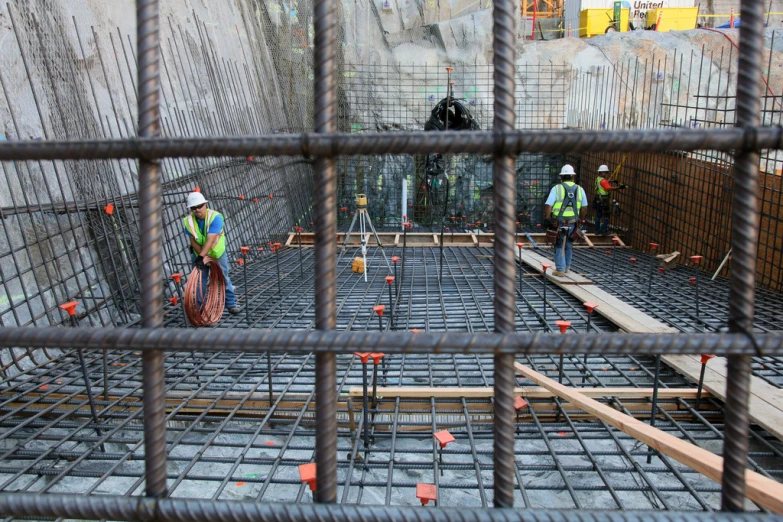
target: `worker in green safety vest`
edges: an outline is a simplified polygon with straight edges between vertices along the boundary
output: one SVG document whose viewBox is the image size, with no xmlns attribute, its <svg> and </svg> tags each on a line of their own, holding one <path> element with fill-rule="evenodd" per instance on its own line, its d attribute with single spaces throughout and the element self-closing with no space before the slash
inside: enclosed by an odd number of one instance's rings
<svg viewBox="0 0 783 522">
<path fill-rule="evenodd" d="M 216 260 L 222 271 L 226 282 L 225 295 L 225 305 L 230 314 L 238 314 L 241 310 L 237 304 L 233 286 L 228 275 L 229 269 L 224 228 L 224 218 L 220 213 L 207 207 L 207 201 L 200 192 L 193 192 L 188 195 L 187 203 L 190 213 L 183 221 L 186 234 L 189 238 L 193 266 L 201 269 L 202 279 L 202 288 L 207 288 L 209 271 L 205 267 L 210 263 Z M 197 296 L 200 307 L 203 296 Z"/>
<path fill-rule="evenodd" d="M 555 263 L 556 269 L 552 274 L 556 276 L 564 276 L 570 269 L 572 258 L 572 249 L 574 241 L 579 237 L 578 221 L 586 216 L 588 205 L 587 199 L 584 189 L 574 182 L 575 172 L 571 165 L 565 164 L 560 173 L 561 183 L 553 186 L 545 203 L 544 212 L 544 220 L 548 222 L 549 228 L 557 231 L 557 237 L 555 243 Z"/>
<path fill-rule="evenodd" d="M 609 169 L 607 165 L 601 165 L 598 170 L 595 182 L 595 187 L 593 203 L 593 208 L 595 212 L 595 234 L 600 235 L 608 234 L 609 221 L 611 210 L 611 199 L 610 192 L 627 188 L 626 184 L 619 184 L 606 179 Z"/>
</svg>

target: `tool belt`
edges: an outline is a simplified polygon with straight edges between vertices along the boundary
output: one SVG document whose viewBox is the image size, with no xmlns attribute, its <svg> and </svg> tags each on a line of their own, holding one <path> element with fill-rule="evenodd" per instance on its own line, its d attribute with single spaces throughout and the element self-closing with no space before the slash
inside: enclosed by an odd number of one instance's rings
<svg viewBox="0 0 783 522">
<path fill-rule="evenodd" d="M 555 244 L 559 238 L 561 234 L 559 226 L 558 229 L 554 229 L 548 228 L 546 231 L 546 242 L 550 244 Z M 580 240 L 585 238 L 579 226 L 575 226 L 574 230 L 570 234 L 568 238 L 569 241 L 575 241 Z M 571 223 L 566 223 L 569 227 L 573 222 Z"/>
<path fill-rule="evenodd" d="M 604 196 L 595 196 L 592 203 L 593 210 L 599 210 L 605 213 L 611 211 L 611 199 L 609 195 Z"/>
</svg>

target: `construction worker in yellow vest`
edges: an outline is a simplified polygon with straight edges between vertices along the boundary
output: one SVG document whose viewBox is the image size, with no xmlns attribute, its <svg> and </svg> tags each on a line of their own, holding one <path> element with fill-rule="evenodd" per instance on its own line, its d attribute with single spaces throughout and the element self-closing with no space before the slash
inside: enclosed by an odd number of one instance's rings
<svg viewBox="0 0 783 522">
<path fill-rule="evenodd" d="M 610 192 L 627 188 L 627 185 L 621 184 L 607 180 L 606 177 L 608 175 L 609 169 L 607 165 L 600 165 L 596 177 L 593 204 L 593 208 L 595 212 L 595 234 L 600 235 L 608 234 L 609 221 L 611 210 L 611 199 Z"/>
<path fill-rule="evenodd" d="M 223 273 L 226 285 L 225 294 L 225 306 L 231 314 L 238 314 L 241 310 L 237 304 L 233 286 L 228 275 L 229 269 L 228 258 L 226 254 L 226 243 L 224 229 L 224 218 L 220 213 L 207 207 L 207 201 L 200 192 L 191 192 L 187 198 L 187 203 L 190 213 L 183 221 L 186 234 L 189 238 L 193 266 L 201 269 L 202 279 L 202 288 L 207 288 L 209 271 L 205 267 L 210 263 L 214 261 L 218 263 Z M 198 296 L 199 307 L 203 296 Z"/>
<path fill-rule="evenodd" d="M 555 247 L 555 263 L 556 269 L 552 274 L 556 276 L 562 276 L 569 272 L 572 260 L 572 251 L 573 243 L 578 236 L 578 222 L 586 216 L 588 205 L 587 199 L 584 189 L 574 182 L 575 172 L 571 165 L 567 164 L 561 168 L 560 174 L 561 182 L 552 188 L 545 203 L 544 212 L 544 218 L 550 228 L 558 231 Z"/>
</svg>

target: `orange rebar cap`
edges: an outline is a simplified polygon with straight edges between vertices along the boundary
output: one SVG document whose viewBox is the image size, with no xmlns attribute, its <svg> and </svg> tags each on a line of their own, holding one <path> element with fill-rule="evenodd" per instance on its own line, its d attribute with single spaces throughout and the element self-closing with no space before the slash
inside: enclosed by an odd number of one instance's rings
<svg viewBox="0 0 783 522">
<path fill-rule="evenodd" d="M 416 488 L 416 497 L 421 500 L 422 505 L 427 505 L 431 501 L 437 501 L 437 489 L 435 485 L 429 484 L 417 483 Z"/>
<path fill-rule="evenodd" d="M 598 304 L 590 302 L 585 302 L 584 305 L 587 309 L 588 313 L 592 313 L 596 307 L 597 308 L 599 306 Z"/>
<path fill-rule="evenodd" d="M 240 249 L 243 255 L 246 255 L 249 251 L 250 247 L 246 246 L 241 246 Z"/>
<path fill-rule="evenodd" d="M 112 215 L 115 207 L 111 204 L 107 204 L 104 208 L 105 213 L 109 215 Z"/>
<path fill-rule="evenodd" d="M 633 264 L 635 264 L 636 260 L 636 258 L 630 258 L 630 262 Z"/>
<path fill-rule="evenodd" d="M 692 285 L 694 285 L 696 281 L 696 278 L 695 277 L 691 277 L 690 276 L 689 281 L 691 284 Z"/>
<path fill-rule="evenodd" d="M 244 194 L 240 194 L 237 198 L 239 200 L 244 200 L 245 198 Z"/>
<path fill-rule="evenodd" d="M 657 249 L 660 245 L 656 243 L 652 243 L 651 241 L 650 245 L 653 250 Z"/>
<path fill-rule="evenodd" d="M 359 357 L 362 363 L 367 363 L 371 355 L 372 355 L 371 352 L 352 352 L 355 356 Z"/>
<path fill-rule="evenodd" d="M 614 237 L 613 235 L 612 240 L 615 245 L 619 242 L 619 238 L 615 236 Z"/>
<path fill-rule="evenodd" d="M 400 259 L 398 256 L 393 256 L 391 259 L 395 266 Z"/>
<path fill-rule="evenodd" d="M 562 334 L 566 333 L 567 329 L 571 326 L 571 322 L 570 321 L 558 320 L 557 322 L 556 320 L 556 324 L 559 328 L 561 333 Z"/>
<path fill-rule="evenodd" d="M 380 305 L 373 306 L 373 308 L 374 312 L 378 314 L 378 316 L 382 316 L 385 309 L 385 306 L 382 304 Z"/>
<path fill-rule="evenodd" d="M 698 264 L 703 257 L 704 256 L 698 255 L 697 255 L 690 256 L 690 259 L 696 264 Z"/>
<path fill-rule="evenodd" d="M 68 315 L 72 317 L 76 315 L 76 307 L 78 306 L 78 302 L 77 301 L 73 301 L 60 305 L 59 304 L 59 308 L 66 311 Z"/>
<path fill-rule="evenodd" d="M 542 268 L 544 271 L 548 270 L 551 266 L 551 264 L 547 263 L 541 263 Z"/>
<path fill-rule="evenodd" d="M 309 486 L 311 491 L 315 491 L 317 482 L 316 481 L 317 463 L 309 463 L 298 466 L 299 473 L 301 482 L 307 482 Z"/>
<path fill-rule="evenodd" d="M 181 281 L 182 277 L 182 273 L 178 273 L 180 272 L 176 273 L 172 273 L 170 277 L 174 282 L 179 284 Z"/>
<path fill-rule="evenodd" d="M 380 364 L 383 357 L 385 357 L 385 353 L 379 352 L 374 352 L 369 354 L 371 356 L 369 357 L 373 359 L 374 366 L 375 364 L 376 366 Z"/>
<path fill-rule="evenodd" d="M 516 247 L 517 245 L 518 249 L 522 249 L 524 245 L 523 243 L 519 242 L 517 244 L 516 242 Z"/>
<path fill-rule="evenodd" d="M 715 357 L 717 357 L 713 354 L 702 354 L 701 357 L 701 363 L 702 365 L 706 365 L 708 361 Z"/>
<path fill-rule="evenodd" d="M 514 409 L 518 411 L 528 405 L 528 402 L 520 396 L 516 396 L 514 400 Z"/>
<path fill-rule="evenodd" d="M 178 296 L 175 295 L 169 299 L 170 304 L 171 302 L 175 307 L 178 303 Z"/>
<path fill-rule="evenodd" d="M 385 281 L 390 285 L 394 282 L 395 277 L 390 275 L 385 277 Z"/>
<path fill-rule="evenodd" d="M 445 448 L 448 444 L 457 440 L 452 436 L 448 430 L 443 430 L 435 433 L 434 434 L 435 439 L 439 442 L 441 449 Z"/>
<path fill-rule="evenodd" d="M 242 266 L 244 262 L 244 258 L 239 257 L 236 261 L 238 265 Z"/>
</svg>

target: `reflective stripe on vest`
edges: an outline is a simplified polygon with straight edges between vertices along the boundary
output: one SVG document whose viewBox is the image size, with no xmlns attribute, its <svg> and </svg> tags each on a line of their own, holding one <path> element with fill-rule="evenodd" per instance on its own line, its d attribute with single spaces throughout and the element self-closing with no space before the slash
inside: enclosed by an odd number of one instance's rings
<svg viewBox="0 0 783 522">
<path fill-rule="evenodd" d="M 606 196 L 610 193 L 607 190 L 602 187 L 601 182 L 601 181 L 606 179 L 600 176 L 599 175 L 596 179 L 595 184 L 595 195 L 601 197 Z"/>
<path fill-rule="evenodd" d="M 208 208 L 205 223 L 205 233 L 202 234 L 196 218 L 192 213 L 188 216 L 184 218 L 184 225 L 194 238 L 197 244 L 203 246 L 207 241 L 209 227 L 216 216 L 223 216 L 218 212 Z M 220 258 L 225 252 L 225 236 L 224 231 L 221 231 L 219 240 L 215 246 L 209 251 L 207 255 L 215 259 Z M 195 255 L 199 255 L 199 252 L 194 251 Z M 225 220 L 224 225 L 225 228 Z"/>
<path fill-rule="evenodd" d="M 562 206 L 566 198 L 566 187 L 576 187 L 574 194 L 574 203 L 576 207 L 576 212 L 578 213 L 582 206 L 581 187 L 572 182 L 565 182 L 556 186 L 556 200 L 551 211 L 553 216 L 562 219 L 572 219 L 576 218 L 576 214 L 574 211 L 574 207 L 570 204 L 565 207 Z M 562 214 L 559 213 L 562 207 Z"/>
</svg>

